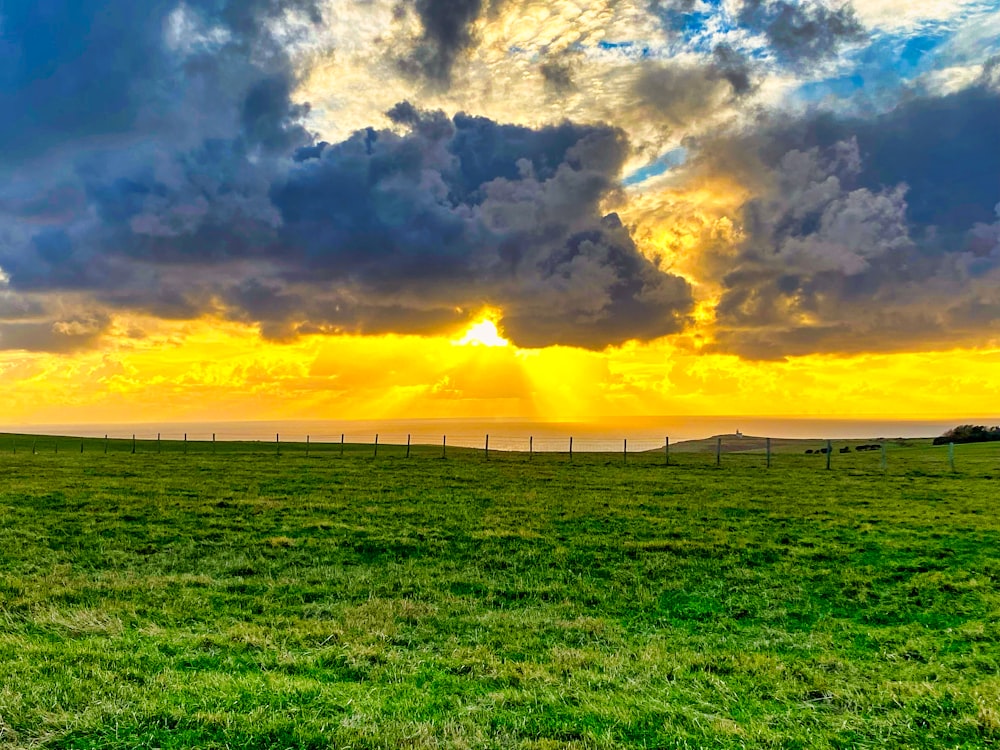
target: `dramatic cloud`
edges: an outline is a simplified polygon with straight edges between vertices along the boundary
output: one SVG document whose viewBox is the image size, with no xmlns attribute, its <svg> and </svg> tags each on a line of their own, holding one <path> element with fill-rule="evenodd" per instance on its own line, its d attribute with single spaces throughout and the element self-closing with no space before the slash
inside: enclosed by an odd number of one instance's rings
<svg viewBox="0 0 1000 750">
<path fill-rule="evenodd" d="M 90 315 L 90 316 L 44 321 L 34 321 L 0 322 L 0 348 L 42 352 L 68 353 L 90 348 L 97 344 L 110 326 L 110 319 L 104 315 Z"/>
<path fill-rule="evenodd" d="M 996 251 L 994 218 L 1000 194 L 1000 138 L 991 124 L 1000 118 L 1000 95 L 982 86 L 947 97 L 912 100 L 873 120 L 844 120 L 829 116 L 810 118 L 725 142 L 701 145 L 707 162 L 691 168 L 733 173 L 756 187 L 759 195 L 743 205 L 740 217 L 741 240 L 707 247 L 702 262 L 722 275 L 722 295 L 716 310 L 719 348 L 750 357 L 766 358 L 823 351 L 869 351 L 968 341 L 998 328 L 1000 256 Z"/>
<path fill-rule="evenodd" d="M 715 52 L 714 59 L 708 63 L 685 63 L 663 62 L 643 64 L 634 85 L 634 94 L 645 109 L 666 127 L 683 128 L 698 120 L 706 118 L 726 106 L 733 104 L 738 98 L 751 90 L 750 72 L 744 60 L 729 48 L 720 45 Z"/>
<path fill-rule="evenodd" d="M 545 81 L 547 86 L 551 87 L 557 94 L 564 93 L 570 91 L 574 88 L 572 69 L 570 63 L 559 61 L 549 61 L 542 64 L 539 69 Z"/>
<path fill-rule="evenodd" d="M 18 115 L 0 120 L 0 137 L 5 145 L 0 161 L 20 161 L 56 150 L 64 152 L 89 140 L 113 135 L 131 140 L 139 135 L 167 138 L 176 143 L 194 122 L 203 128 L 209 119 L 225 121 L 231 108 L 265 77 L 288 74 L 288 60 L 278 40 L 269 35 L 270 22 L 292 13 L 300 14 L 315 24 L 323 20 L 316 0 L 228 0 L 224 2 L 155 0 L 139 5 L 121 0 L 55 0 L 51 2 L 5 4 L 2 13 L 2 38 L 0 42 L 0 109 Z M 257 99 L 269 94 L 258 88 Z M 247 116 L 253 116 L 253 101 Z M 282 86 L 272 78 L 271 86 Z"/>
<path fill-rule="evenodd" d="M 382 314 L 363 311 L 356 323 L 366 330 L 395 330 L 421 312 L 433 326 L 454 307 L 477 309 L 484 304 L 504 309 L 506 329 L 514 342 L 527 347 L 560 343 L 599 348 L 631 338 L 653 338 L 678 330 L 692 301 L 687 283 L 658 269 L 638 252 L 628 232 L 614 215 L 602 216 L 601 203 L 614 188 L 628 149 L 621 133 L 611 128 L 563 125 L 535 131 L 462 115 L 450 120 L 439 113 L 420 114 L 404 103 L 389 113 L 395 121 L 413 128 L 407 135 L 369 129 L 306 160 L 271 192 L 283 219 L 275 264 L 282 282 L 295 285 L 324 282 L 335 288 L 349 286 L 354 295 Z M 350 308 L 345 299 L 337 304 L 346 315 L 325 319 L 332 323 L 347 322 Z"/>
<path fill-rule="evenodd" d="M 3 6 L 0 29 L 0 135 L 0 348 L 68 350 L 100 345 L 115 315 L 141 312 L 164 318 L 229 317 L 283 341 L 311 333 L 423 333 L 453 330 L 488 306 L 502 311 L 506 334 L 521 346 L 573 345 L 592 349 L 681 333 L 685 341 L 749 357 L 929 346 L 993 336 L 1000 307 L 996 206 L 1000 201 L 996 48 L 989 34 L 996 10 L 944 0 L 898 27 L 933 23 L 936 35 L 892 37 L 864 31 L 897 6 L 880 0 L 875 17 L 843 2 L 660 0 L 409 0 L 155 0 L 139 10 L 121 0 L 54 1 Z M 859 88 L 870 70 L 889 83 L 869 98 Z"/>
<path fill-rule="evenodd" d="M 614 191 L 629 149 L 622 133 L 610 127 L 563 125 L 533 130 L 461 115 L 451 119 L 400 103 L 388 116 L 408 133 L 368 129 L 341 143 L 308 145 L 296 151 L 296 163 L 280 168 L 266 156 L 304 140 L 281 84 L 266 78 L 249 92 L 241 113 L 242 135 L 229 142 L 214 141 L 156 167 L 156 154 L 124 176 L 95 164 L 78 169 L 87 205 L 76 220 L 30 233 L 22 245 L 0 252 L 0 261 L 15 291 L 86 290 L 105 304 L 178 317 L 212 311 L 262 323 L 269 334 L 285 338 L 299 331 L 434 331 L 488 305 L 507 311 L 506 324 L 512 340 L 529 347 L 560 343 L 597 348 L 634 338 L 651 339 L 679 330 L 692 303 L 688 283 L 658 268 L 641 254 L 616 216 L 603 214 L 601 205 Z"/>
<path fill-rule="evenodd" d="M 842 44 L 864 40 L 864 31 L 855 14 L 853 7 L 848 3 L 832 9 L 818 2 L 787 2 L 783 0 L 745 0 L 738 19 L 741 24 L 763 32 L 777 58 L 794 66 L 808 66 L 834 55 Z"/>
<path fill-rule="evenodd" d="M 403 69 L 421 72 L 433 81 L 447 83 L 457 56 L 472 45 L 474 40 L 472 26 L 484 9 L 484 0 L 415 0 L 415 8 L 423 29 L 422 37 L 410 56 L 402 61 Z"/>
</svg>

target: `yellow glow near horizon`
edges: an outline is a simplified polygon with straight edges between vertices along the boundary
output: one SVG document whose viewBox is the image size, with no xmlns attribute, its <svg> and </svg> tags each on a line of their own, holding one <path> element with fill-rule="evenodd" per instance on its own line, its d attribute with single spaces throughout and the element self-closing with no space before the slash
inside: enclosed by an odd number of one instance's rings
<svg viewBox="0 0 1000 750">
<path fill-rule="evenodd" d="M 69 354 L 0 352 L 0 409 L 5 424 L 107 424 L 153 422 L 328 419 L 341 420 L 505 417 L 541 421 L 699 415 L 849 418 L 990 418 L 1000 400 L 1000 348 L 853 356 L 815 355 L 780 361 L 748 361 L 663 340 L 593 351 L 567 347 L 532 349 L 482 344 L 503 339 L 502 327 L 493 318 L 480 319 L 463 335 L 308 336 L 287 343 L 264 339 L 256 326 L 211 318 L 180 323 L 123 315 L 100 348 Z"/>
<path fill-rule="evenodd" d="M 469 327 L 461 338 L 454 341 L 454 345 L 465 346 L 507 347 L 511 342 L 502 337 L 495 320 L 490 316 L 475 323 Z"/>
</svg>

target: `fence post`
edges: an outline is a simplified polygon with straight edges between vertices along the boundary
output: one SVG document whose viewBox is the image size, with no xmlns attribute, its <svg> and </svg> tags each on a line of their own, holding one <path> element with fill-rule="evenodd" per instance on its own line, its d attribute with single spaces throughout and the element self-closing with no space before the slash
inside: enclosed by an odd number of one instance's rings
<svg viewBox="0 0 1000 750">
<path fill-rule="evenodd" d="M 766 468 L 771 468 L 771 440 L 770 437 L 766 438 Z"/>
<path fill-rule="evenodd" d="M 280 434 L 276 432 L 276 455 L 279 456 L 281 455 L 280 450 Z"/>
<path fill-rule="evenodd" d="M 627 438 L 623 439 L 623 465 L 628 463 L 627 462 Z"/>
<path fill-rule="evenodd" d="M 134 433 L 132 436 L 132 446 L 131 453 L 134 455 L 136 452 L 136 437 Z"/>
<path fill-rule="evenodd" d="M 379 435 L 376 433 L 375 437 L 374 448 L 374 453 L 373 458 L 376 458 L 378 454 L 379 439 Z"/>
<path fill-rule="evenodd" d="M 340 457 L 342 458 L 344 454 L 344 442 L 345 436 L 342 432 L 340 444 Z"/>
<path fill-rule="evenodd" d="M 188 446 L 187 445 L 187 433 L 184 433 L 183 442 L 183 451 L 184 455 L 187 455 Z"/>
<path fill-rule="evenodd" d="M 214 432 L 212 435 L 212 449 L 213 455 L 216 451 L 216 435 Z"/>
<path fill-rule="evenodd" d="M 572 462 L 573 456 L 573 437 L 569 437 L 569 458 L 570 462 Z"/>
<path fill-rule="evenodd" d="M 107 455 L 108 451 L 108 436 L 106 433 L 105 437 L 104 450 L 104 455 Z"/>
<path fill-rule="evenodd" d="M 161 444 L 160 433 L 157 433 L 157 453 L 159 454 L 161 451 Z"/>
<path fill-rule="evenodd" d="M 826 442 L 826 469 L 829 470 L 831 469 L 832 447 L 832 441 L 828 440 Z"/>
<path fill-rule="evenodd" d="M 489 462 L 489 434 L 486 434 L 485 439 L 485 460 Z"/>
<path fill-rule="evenodd" d="M 721 444 L 722 440 L 721 437 L 716 437 L 716 467 L 721 467 Z"/>
<path fill-rule="evenodd" d="M 529 462 L 533 457 L 533 436 L 529 436 Z"/>
<path fill-rule="evenodd" d="M 441 458 L 444 459 L 446 458 L 446 435 L 443 435 L 442 442 L 442 454 Z"/>
<path fill-rule="evenodd" d="M 887 462 L 886 449 L 884 442 L 880 447 L 881 460 L 880 461 L 882 470 L 886 471 L 887 466 Z"/>
<path fill-rule="evenodd" d="M 309 457 L 310 445 L 310 437 L 308 434 L 306 437 L 306 457 Z"/>
<path fill-rule="evenodd" d="M 954 442 L 949 442 L 948 447 L 948 458 L 950 470 L 953 472 L 955 471 L 954 448 L 955 446 Z"/>
<path fill-rule="evenodd" d="M 669 436 L 666 436 L 665 439 L 665 448 L 664 446 L 665 454 L 665 466 L 669 466 Z"/>
<path fill-rule="evenodd" d="M 411 436 L 409 433 L 407 436 L 406 459 L 410 458 L 411 448 Z"/>
<path fill-rule="evenodd" d="M 35 455 L 36 453 L 36 442 L 38 441 L 33 441 L 32 444 L 32 455 Z"/>
<path fill-rule="evenodd" d="M 80 448 L 80 453 L 83 454 L 84 452 L 84 440 L 81 439 Z"/>
</svg>

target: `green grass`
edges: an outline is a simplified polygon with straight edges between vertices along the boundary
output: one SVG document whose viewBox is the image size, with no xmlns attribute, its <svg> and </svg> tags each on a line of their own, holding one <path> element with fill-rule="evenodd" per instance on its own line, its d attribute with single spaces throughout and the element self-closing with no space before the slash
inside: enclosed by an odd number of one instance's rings
<svg viewBox="0 0 1000 750">
<path fill-rule="evenodd" d="M 996 445 L 956 446 L 956 472 L 950 472 L 946 448 L 892 444 L 884 474 L 877 453 L 833 455 L 833 471 L 799 444 L 780 445 L 768 472 L 757 449 L 725 452 L 717 470 L 712 446 L 678 451 L 664 468 L 662 453 L 619 455 L 520 455 L 453 449 L 440 461 L 440 447 L 385 447 L 373 460 L 370 446 L 316 447 L 245 444 L 164 444 L 113 442 L 58 439 L 4 436 L 0 458 L 0 747 L 115 748 L 401 748 L 992 747 L 1000 743 L 1000 453 Z"/>
</svg>

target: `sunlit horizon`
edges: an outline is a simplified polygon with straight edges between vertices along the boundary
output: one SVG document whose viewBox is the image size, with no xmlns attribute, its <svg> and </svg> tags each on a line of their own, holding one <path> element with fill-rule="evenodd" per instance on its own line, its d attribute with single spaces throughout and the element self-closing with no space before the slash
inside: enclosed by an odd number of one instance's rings
<svg viewBox="0 0 1000 750">
<path fill-rule="evenodd" d="M 0 402 L 7 425 L 233 421 L 429 419 L 517 419 L 543 423 L 574 421 L 625 421 L 651 415 L 748 417 L 934 420 L 993 414 L 1000 399 L 1000 382 L 994 377 L 1000 362 L 1000 350 L 799 357 L 780 362 L 747 361 L 731 355 L 705 353 L 664 341 L 628 344 L 598 352 L 569 347 L 525 349 L 514 346 L 458 345 L 474 329 L 488 341 L 501 337 L 502 325 L 484 320 L 454 335 L 312 336 L 289 342 L 265 340 L 257 327 L 217 320 L 170 324 L 150 319 L 122 320 L 121 329 L 143 326 L 150 332 L 140 340 L 122 335 L 110 349 L 63 355 L 27 353 L 8 360 Z"/>
</svg>

